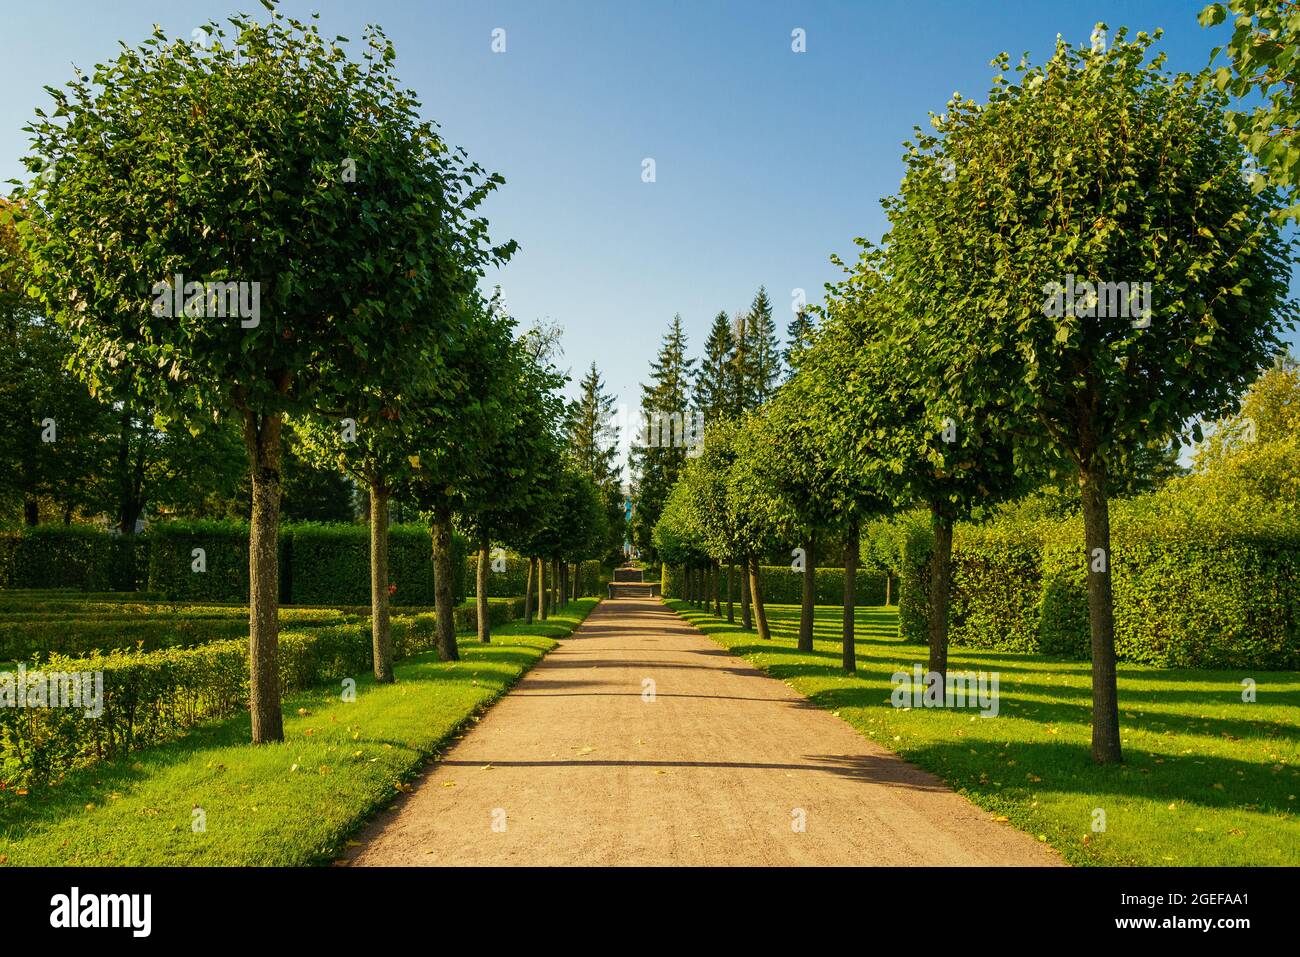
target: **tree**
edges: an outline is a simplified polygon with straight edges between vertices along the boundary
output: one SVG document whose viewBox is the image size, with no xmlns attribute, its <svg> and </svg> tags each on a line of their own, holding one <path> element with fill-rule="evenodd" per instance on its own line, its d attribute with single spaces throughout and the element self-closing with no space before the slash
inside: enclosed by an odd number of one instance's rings
<svg viewBox="0 0 1300 957">
<path fill-rule="evenodd" d="M 715 317 L 705 344 L 704 354 L 695 378 L 693 401 L 696 408 L 703 414 L 706 429 L 716 422 L 732 414 L 734 406 L 733 355 L 736 343 L 727 314 L 722 310 Z"/>
<path fill-rule="evenodd" d="M 419 104 L 394 78 L 395 49 L 379 28 L 367 28 L 361 63 L 311 23 L 288 19 L 268 0 L 268 22 L 241 15 L 207 25 L 204 45 L 170 39 L 161 31 L 52 92 L 54 115 L 38 111 L 27 168 L 40 176 L 24 192 L 24 235 L 44 306 L 72 335 L 77 370 L 96 394 L 129 388 L 169 420 L 220 410 L 241 422 L 251 478 L 250 589 L 250 707 L 254 742 L 281 741 L 277 616 L 279 577 L 277 550 L 285 414 L 345 415 L 339 396 L 361 397 L 376 378 L 421 382 L 437 370 L 427 351 L 458 338 L 459 309 L 486 264 L 503 261 L 514 246 L 487 246 L 486 222 L 474 211 L 502 179 L 487 175 L 441 139 L 434 124 L 417 120 Z"/>
<path fill-rule="evenodd" d="M 1170 439 L 1188 419 L 1220 411 L 1276 350 L 1289 266 L 1271 211 L 1279 200 L 1272 187 L 1254 193 L 1241 177 L 1243 150 L 1223 119 L 1223 95 L 1200 88 L 1187 76 L 1168 76 L 1161 57 L 1146 62 L 1153 38 L 1141 33 L 1131 43 L 1122 29 L 1110 47 L 1074 48 L 1061 41 L 1045 67 L 1021 62 L 1019 83 L 998 75 L 986 105 L 955 97 L 932 135 L 919 132 L 909 151 L 901 195 L 889 201 L 891 285 L 906 310 L 912 355 L 924 356 L 934 378 L 921 384 L 970 433 L 1011 435 L 1022 469 L 1041 463 L 1076 477 L 1084 518 L 1093 679 L 1092 758 L 1100 763 L 1121 761 L 1116 683 L 1108 499 L 1135 450 Z"/>
<path fill-rule="evenodd" d="M 744 314 L 736 365 L 739 409 L 747 411 L 760 407 L 771 398 L 781 377 L 781 356 L 771 302 L 764 286 L 760 287 L 748 311 Z"/>
<path fill-rule="evenodd" d="M 814 326 L 808 310 L 800 307 L 796 312 L 793 318 L 787 327 L 787 344 L 783 354 L 787 370 L 787 379 L 792 378 L 797 370 L 803 353 L 812 342 L 814 331 Z"/>
<path fill-rule="evenodd" d="M 1205 80 L 1217 90 L 1242 99 L 1255 94 L 1264 101 L 1247 112 L 1233 111 L 1228 116 L 1229 126 L 1257 159 L 1250 172 L 1254 189 L 1261 190 L 1267 184 L 1289 192 L 1289 200 L 1297 200 L 1295 189 L 1300 183 L 1300 153 L 1296 148 L 1296 134 L 1300 127 L 1300 100 L 1297 96 L 1297 84 L 1300 80 L 1300 63 L 1295 54 L 1300 42 L 1300 6 L 1290 0 L 1231 0 L 1227 3 L 1212 3 L 1202 10 L 1199 21 L 1206 27 L 1223 23 L 1230 11 L 1235 17 L 1233 35 L 1225 47 L 1216 47 L 1211 54 L 1210 67 L 1221 52 L 1226 54 L 1227 64 L 1207 73 Z M 1273 212 L 1279 219 L 1300 220 L 1300 201 Z"/>
<path fill-rule="evenodd" d="M 611 437 L 611 424 L 615 409 L 615 397 L 607 392 L 597 367 L 594 361 L 579 384 L 579 397 L 568 404 L 566 411 L 566 430 L 571 451 L 576 461 L 598 486 L 618 483 L 620 470 L 616 463 L 618 451 L 616 430 Z"/>
<path fill-rule="evenodd" d="M 630 459 L 635 479 L 637 506 L 632 522 L 632 538 L 646 560 L 656 561 L 652 535 L 661 510 L 686 458 L 685 430 L 694 360 L 687 357 L 687 339 L 679 314 L 672 321 L 655 360 L 651 363 L 651 382 L 642 385 L 641 413 L 645 427 L 643 435 L 632 447 Z"/>
</svg>

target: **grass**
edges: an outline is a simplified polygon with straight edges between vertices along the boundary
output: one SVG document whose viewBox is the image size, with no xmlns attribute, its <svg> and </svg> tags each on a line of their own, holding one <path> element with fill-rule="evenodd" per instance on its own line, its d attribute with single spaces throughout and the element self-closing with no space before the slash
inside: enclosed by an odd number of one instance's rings
<svg viewBox="0 0 1300 957">
<path fill-rule="evenodd" d="M 999 716 L 981 719 L 975 709 L 902 709 L 891 706 L 892 674 L 926 662 L 925 648 L 898 640 L 895 608 L 860 608 L 857 617 L 858 674 L 848 676 L 840 669 L 840 607 L 817 607 L 813 653 L 797 651 L 798 607 L 768 606 L 773 640 L 764 644 L 755 634 L 678 600 L 667 604 L 717 642 L 766 670 L 878 743 L 933 772 L 980 807 L 1057 848 L 1068 862 L 1078 865 L 1300 865 L 1300 826 L 1296 814 L 1300 782 L 1300 674 L 1289 672 L 1196 671 L 1121 664 L 1118 678 L 1124 765 L 1101 767 L 1090 762 L 1090 664 L 1034 655 L 962 648 L 950 652 L 950 669 L 1000 673 Z M 1242 701 L 1242 678 L 1257 681 L 1257 701 Z M 1092 831 L 1095 809 L 1105 811 L 1105 832 Z"/>
<path fill-rule="evenodd" d="M 497 627 L 488 646 L 467 635 L 460 639 L 461 662 L 443 664 L 431 652 L 397 664 L 395 684 L 378 687 L 369 676 L 358 679 L 356 701 L 344 704 L 337 688 L 320 689 L 285 699 L 285 742 L 274 745 L 250 745 L 248 715 L 200 727 L 179 741 L 143 750 L 75 773 L 55 787 L 22 795 L 0 793 L 0 865 L 268 865 L 295 866 L 326 863 L 336 858 L 348 838 L 369 816 L 389 803 L 442 747 L 585 618 L 598 599 L 579 599 L 545 622 L 514 622 Z M 206 831 L 194 831 L 195 809 L 204 812 Z"/>
</svg>

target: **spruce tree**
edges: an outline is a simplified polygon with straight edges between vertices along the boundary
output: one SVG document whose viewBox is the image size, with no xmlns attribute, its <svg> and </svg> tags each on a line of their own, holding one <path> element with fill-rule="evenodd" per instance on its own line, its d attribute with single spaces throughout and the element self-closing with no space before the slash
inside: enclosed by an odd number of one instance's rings
<svg viewBox="0 0 1300 957">
<path fill-rule="evenodd" d="M 615 407 L 615 396 L 605 391 L 605 385 L 594 361 L 579 384 L 580 395 L 569 403 L 566 412 L 566 431 L 572 455 L 582 471 L 590 476 L 600 489 L 619 482 L 621 470 L 617 464 L 617 426 L 612 423 Z"/>
<path fill-rule="evenodd" d="M 799 362 L 800 355 L 808 346 L 811 342 L 814 329 L 812 321 L 806 309 L 800 308 L 787 327 L 787 343 L 783 355 L 786 366 L 786 381 L 793 377 Z"/>
<path fill-rule="evenodd" d="M 754 299 L 748 314 L 748 343 L 750 384 L 749 393 L 755 407 L 765 404 L 774 394 L 781 377 L 781 355 L 771 301 L 764 286 L 760 288 Z"/>
<path fill-rule="evenodd" d="M 687 357 L 687 340 L 680 315 L 676 315 L 651 366 L 651 381 L 643 386 L 641 409 L 643 430 L 632 449 L 631 462 L 636 479 L 636 509 L 632 523 L 632 538 L 642 555 L 653 561 L 655 557 L 652 534 L 670 489 L 676 481 L 685 460 L 686 450 L 675 428 L 689 415 L 688 402 L 695 361 Z M 663 430 L 654 429 L 647 442 L 648 425 L 662 416 Z"/>
<path fill-rule="evenodd" d="M 736 344 L 727 312 L 721 311 L 715 318 L 705 345 L 705 353 L 696 376 L 694 398 L 694 405 L 703 413 L 706 427 L 732 414 L 734 403 L 734 390 L 732 378 L 732 363 Z"/>
</svg>

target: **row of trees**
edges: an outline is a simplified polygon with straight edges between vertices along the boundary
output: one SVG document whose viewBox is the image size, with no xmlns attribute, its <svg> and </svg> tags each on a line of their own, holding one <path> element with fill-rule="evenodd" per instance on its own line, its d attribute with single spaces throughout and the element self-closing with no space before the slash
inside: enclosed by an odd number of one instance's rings
<svg viewBox="0 0 1300 957">
<path fill-rule="evenodd" d="M 1242 175 L 1247 154 L 1225 111 L 1227 99 L 1207 76 L 1171 75 L 1151 48 L 1156 37 L 1119 31 L 1108 47 L 1102 24 L 1091 45 L 1075 48 L 1062 41 L 1044 65 L 995 59 L 999 71 L 985 104 L 956 96 L 907 147 L 901 192 L 884 201 L 890 228 L 880 248 L 862 240 L 860 257 L 828 291 L 815 325 L 794 352 L 794 372 L 767 404 L 725 423 L 708 423 L 702 455 L 685 465 L 654 532 L 664 559 L 700 568 L 738 561 L 747 568 L 759 636 L 767 638 L 755 557 L 775 540 L 803 542 L 807 574 L 799 647 L 812 649 L 812 565 L 817 535 L 842 539 L 847 573 L 857 559 L 859 525 L 866 517 L 921 506 L 930 513 L 934 542 L 929 581 L 929 671 L 946 673 L 952 525 L 1046 482 L 1073 486 L 1083 515 L 1093 683 L 1093 760 L 1120 761 L 1108 501 L 1166 467 L 1179 443 L 1202 440 L 1198 419 L 1220 415 L 1281 349 L 1280 333 L 1295 312 L 1286 292 L 1292 262 L 1276 216 L 1287 208 L 1285 192 L 1261 176 Z M 853 669 L 852 596 L 845 592 L 844 666 Z"/>
<path fill-rule="evenodd" d="M 765 287 L 760 287 L 749 307 L 728 315 L 724 310 L 715 316 L 704 346 L 704 354 L 697 359 L 688 356 L 688 343 L 680 315 L 673 319 L 650 370 L 650 382 L 642 385 L 641 412 L 644 421 L 651 421 L 655 415 L 698 413 L 706 424 L 736 418 L 765 405 L 775 394 L 779 383 L 793 371 L 793 359 L 807 341 L 812 323 L 806 310 L 799 308 L 787 328 L 787 346 L 782 350 L 773 313 L 773 305 Z M 684 446 L 645 448 L 633 446 L 630 459 L 636 490 L 636 510 L 632 524 L 632 540 L 643 557 L 653 562 L 658 557 L 653 532 L 671 489 L 679 477 L 688 454 Z"/>
<path fill-rule="evenodd" d="M 491 242 L 480 204 L 503 182 L 448 145 L 394 76 L 395 49 L 379 28 L 368 28 L 360 60 L 310 22 L 286 17 L 268 0 L 266 22 L 242 15 L 207 24 L 204 44 L 169 38 L 161 30 L 51 93 L 54 109 L 30 123 L 32 181 L 18 189 L 5 213 L 16 225 L 22 287 L 68 349 L 67 363 L 98 401 L 116 409 L 149 410 L 152 423 L 200 437 L 236 428 L 243 448 L 250 501 L 250 707 L 254 742 L 283 739 L 277 665 L 279 572 L 276 546 L 290 430 L 305 460 L 346 474 L 369 494 L 375 677 L 393 681 L 388 615 L 387 530 L 393 496 L 407 496 L 430 518 L 440 656 L 456 659 L 451 587 L 452 524 L 459 521 L 479 550 L 480 584 L 495 540 L 536 558 L 539 596 L 546 593 L 544 568 L 603 554 L 609 536 L 597 483 L 566 450 L 561 383 L 543 335 L 519 335 L 497 300 L 484 300 L 477 288 L 486 268 L 507 261 L 516 244 Z M 258 306 L 253 313 L 223 310 L 216 283 Z M 480 638 L 488 640 L 485 588 L 479 587 Z"/>
</svg>

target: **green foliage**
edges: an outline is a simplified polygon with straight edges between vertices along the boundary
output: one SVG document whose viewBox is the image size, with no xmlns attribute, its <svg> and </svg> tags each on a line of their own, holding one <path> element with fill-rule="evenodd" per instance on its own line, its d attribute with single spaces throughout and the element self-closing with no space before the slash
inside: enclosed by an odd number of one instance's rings
<svg viewBox="0 0 1300 957">
<path fill-rule="evenodd" d="M 248 644 L 246 640 L 213 641 L 196 647 L 171 647 L 152 651 L 122 650 L 76 658 L 55 652 L 40 668 L 42 672 L 102 672 L 104 713 L 95 718 L 76 708 L 0 708 L 0 778 L 6 785 L 53 782 L 72 769 L 178 737 L 200 723 L 234 714 L 245 707 L 248 691 Z M 363 620 L 281 632 L 279 662 L 282 695 L 370 673 L 373 663 L 369 621 Z M 436 643 L 435 617 L 431 614 L 392 618 L 394 658 L 402 660 L 432 649 Z M 502 625 L 522 612 L 522 601 L 493 602 L 489 606 L 494 625 Z M 475 609 L 464 605 L 456 610 L 458 631 L 472 629 Z M 247 630 L 247 622 L 229 622 Z"/>
<path fill-rule="evenodd" d="M 1202 26 L 1216 26 L 1233 14 L 1233 34 L 1225 47 L 1216 47 L 1212 53 L 1210 67 L 1221 52 L 1226 54 L 1227 65 L 1208 70 L 1201 79 L 1215 89 L 1241 99 L 1257 95 L 1262 101 L 1248 110 L 1229 113 L 1230 126 L 1258 159 L 1253 188 L 1260 190 L 1266 184 L 1293 191 L 1300 183 L 1300 153 L 1295 146 L 1295 132 L 1300 126 L 1300 101 L 1295 90 L 1300 77 L 1300 7 L 1289 0 L 1232 0 L 1210 4 L 1200 12 Z M 1280 216 L 1293 220 L 1300 218 L 1300 202 L 1281 212 Z"/>
<path fill-rule="evenodd" d="M 139 541 L 131 536 L 115 536 L 91 527 L 46 525 L 26 528 L 20 531 L 0 532 L 0 588 L 76 588 L 85 591 L 124 590 L 134 589 L 138 577 Z"/>
<path fill-rule="evenodd" d="M 249 568 L 248 527 L 238 523 L 199 521 L 191 522 L 158 523 L 149 530 L 148 586 L 150 591 L 161 593 L 172 599 L 193 600 L 230 600 L 247 601 L 249 596 Z M 195 571 L 196 549 L 202 549 L 206 572 Z M 284 562 L 285 539 L 282 533 L 280 543 L 282 567 Z"/>
<path fill-rule="evenodd" d="M 367 604 L 370 597 L 369 527 L 362 525 L 304 525 L 287 529 L 285 533 L 290 538 L 288 571 L 282 570 L 282 579 L 288 577 L 288 600 L 296 604 Z M 431 536 L 427 525 L 395 525 L 389 528 L 389 584 L 397 586 L 389 601 L 393 606 L 428 605 L 433 602 L 434 575 L 431 560 Z M 453 533 L 453 600 L 460 601 L 466 593 L 465 562 L 468 546 L 463 536 Z"/>
<path fill-rule="evenodd" d="M 760 569 L 762 593 L 765 604 L 800 604 L 802 597 L 802 576 L 786 566 L 774 566 L 762 565 Z M 815 570 L 815 605 L 842 605 L 844 596 L 844 572 L 843 568 L 819 567 Z M 859 568 L 855 578 L 855 604 L 859 606 L 879 606 L 884 604 L 885 592 L 885 577 L 882 572 Z M 664 563 L 663 568 L 662 586 L 664 598 L 683 598 L 682 567 Z M 720 599 L 725 602 L 725 565 L 721 570 L 719 590 Z M 733 590 L 733 597 L 737 602 L 740 597 L 740 581 L 737 575 Z"/>
</svg>

